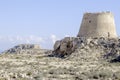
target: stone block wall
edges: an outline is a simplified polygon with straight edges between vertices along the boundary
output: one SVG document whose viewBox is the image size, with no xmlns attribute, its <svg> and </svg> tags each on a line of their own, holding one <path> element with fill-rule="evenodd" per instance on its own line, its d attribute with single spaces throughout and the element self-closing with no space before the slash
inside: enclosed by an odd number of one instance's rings
<svg viewBox="0 0 120 80">
<path fill-rule="evenodd" d="M 97 37 L 101 37 L 112 38 L 116 38 L 117 37 L 115 25 L 114 18 L 113 14 L 110 12 L 102 12 L 100 13 L 85 13 L 83 17 L 80 29 L 78 35 L 78 37 L 93 37 L 91 38 Z"/>
</svg>

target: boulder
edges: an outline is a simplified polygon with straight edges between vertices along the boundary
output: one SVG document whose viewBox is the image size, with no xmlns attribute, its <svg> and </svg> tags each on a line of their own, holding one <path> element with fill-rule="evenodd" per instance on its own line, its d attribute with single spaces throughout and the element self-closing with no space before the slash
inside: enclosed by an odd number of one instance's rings
<svg viewBox="0 0 120 80">
<path fill-rule="evenodd" d="M 75 38 L 72 42 L 73 46 L 72 50 L 73 50 L 79 46 L 78 44 L 80 44 L 80 39 L 79 38 Z"/>
<path fill-rule="evenodd" d="M 80 38 L 66 37 L 65 38 L 59 41 L 56 41 L 54 45 L 54 53 L 60 56 L 63 55 L 61 56 L 70 55 L 75 49 L 76 48 L 77 48 L 82 41 L 81 42 Z"/>
<path fill-rule="evenodd" d="M 66 37 L 61 41 L 64 42 L 69 42 L 71 40 L 70 37 Z"/>
<path fill-rule="evenodd" d="M 60 49 L 61 41 L 56 41 L 54 45 L 54 50 L 57 50 L 59 47 Z"/>
<path fill-rule="evenodd" d="M 60 47 L 60 51 L 61 53 L 66 52 L 67 48 L 67 45 L 69 44 L 65 43 L 62 42 Z"/>
</svg>

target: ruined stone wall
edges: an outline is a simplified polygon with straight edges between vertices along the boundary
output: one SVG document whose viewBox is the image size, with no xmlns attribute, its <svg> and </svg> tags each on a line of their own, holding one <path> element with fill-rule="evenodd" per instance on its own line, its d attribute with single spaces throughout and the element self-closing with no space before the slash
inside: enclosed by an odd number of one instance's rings
<svg viewBox="0 0 120 80">
<path fill-rule="evenodd" d="M 41 50 L 40 46 L 37 44 L 21 44 L 17 45 L 10 49 L 3 52 L 4 53 L 20 53 L 18 54 L 25 53 L 23 54 L 28 53 L 38 53 L 35 51 L 37 51 Z"/>
<path fill-rule="evenodd" d="M 109 38 L 107 37 L 112 38 L 118 37 L 117 36 L 115 27 L 114 18 L 113 14 L 110 12 L 102 12 L 100 13 L 86 13 L 84 14 L 80 29 L 78 35 L 78 37 L 93 37 L 91 38 L 96 37 L 104 37 Z"/>
</svg>

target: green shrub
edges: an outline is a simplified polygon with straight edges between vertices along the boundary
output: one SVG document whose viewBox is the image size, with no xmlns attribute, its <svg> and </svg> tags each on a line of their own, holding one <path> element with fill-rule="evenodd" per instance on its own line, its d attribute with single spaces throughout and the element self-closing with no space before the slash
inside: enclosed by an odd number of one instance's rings
<svg viewBox="0 0 120 80">
<path fill-rule="evenodd" d="M 31 76 L 32 74 L 32 72 L 27 72 L 27 74 L 25 75 Z"/>
</svg>

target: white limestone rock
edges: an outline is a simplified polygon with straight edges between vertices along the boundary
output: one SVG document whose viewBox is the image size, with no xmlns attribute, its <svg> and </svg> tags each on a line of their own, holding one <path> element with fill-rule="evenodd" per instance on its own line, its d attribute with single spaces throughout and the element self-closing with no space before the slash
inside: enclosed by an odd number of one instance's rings
<svg viewBox="0 0 120 80">
<path fill-rule="evenodd" d="M 56 41 L 54 45 L 54 50 L 56 50 L 60 47 L 61 43 L 61 41 Z"/>
</svg>

